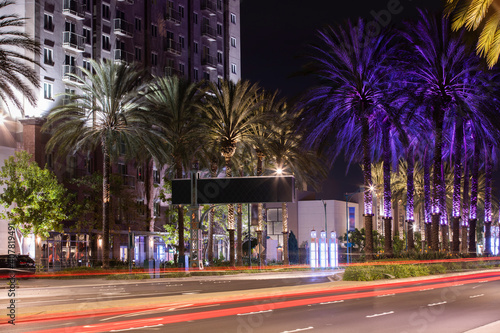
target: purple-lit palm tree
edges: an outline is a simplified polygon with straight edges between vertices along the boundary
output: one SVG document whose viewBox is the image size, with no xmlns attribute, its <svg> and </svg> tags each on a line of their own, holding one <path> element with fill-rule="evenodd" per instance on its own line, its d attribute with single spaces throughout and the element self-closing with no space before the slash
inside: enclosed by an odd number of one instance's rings
<svg viewBox="0 0 500 333">
<path fill-rule="evenodd" d="M 474 86 L 468 79 L 470 72 L 474 70 L 474 59 L 469 48 L 461 41 L 461 36 L 452 34 L 448 20 L 444 18 L 438 18 L 421 11 L 419 21 L 408 26 L 407 32 L 403 33 L 404 37 L 409 41 L 413 52 L 406 57 L 408 64 L 409 85 L 414 87 L 416 95 L 420 98 L 422 110 L 432 122 L 434 135 L 433 187 L 432 206 L 431 245 L 432 251 L 439 251 L 439 229 L 442 211 L 444 200 L 442 169 L 443 128 L 446 115 L 454 108 L 459 106 L 466 110 L 473 101 Z"/>
<path fill-rule="evenodd" d="M 395 49 L 392 36 L 382 33 L 372 37 L 365 34 L 366 24 L 361 18 L 354 26 L 350 21 L 347 25 L 334 28 L 330 27 L 319 33 L 321 44 L 313 47 L 315 53 L 312 57 L 313 62 L 312 71 L 319 79 L 319 86 L 310 90 L 306 98 L 306 111 L 305 120 L 310 120 L 311 128 L 307 141 L 309 146 L 324 152 L 332 162 L 342 153 L 351 162 L 362 161 L 364 179 L 365 253 L 367 258 L 371 258 L 373 253 L 372 220 L 373 214 L 371 167 L 372 160 L 370 123 L 379 111 L 383 101 L 390 92 L 388 85 L 392 68 L 389 63 Z"/>
</svg>

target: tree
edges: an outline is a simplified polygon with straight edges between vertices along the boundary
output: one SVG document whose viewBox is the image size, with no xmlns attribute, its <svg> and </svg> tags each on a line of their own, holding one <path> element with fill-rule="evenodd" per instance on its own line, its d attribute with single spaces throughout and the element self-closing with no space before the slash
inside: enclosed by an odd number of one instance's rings
<svg viewBox="0 0 500 333">
<path fill-rule="evenodd" d="M 290 231 L 288 246 L 289 260 L 291 264 L 298 264 L 299 262 L 299 253 L 298 242 L 293 232 L 294 231 Z"/>
<path fill-rule="evenodd" d="M 250 134 L 250 129 L 252 125 L 261 121 L 255 111 L 259 104 L 255 101 L 259 91 L 258 86 L 247 81 L 239 81 L 236 83 L 227 80 L 222 82 L 218 85 L 212 82 L 209 83 L 209 88 L 210 94 L 206 96 L 206 102 L 202 107 L 204 114 L 204 121 L 203 126 L 207 133 L 209 138 L 207 145 L 218 144 L 222 155 L 225 159 L 226 177 L 232 177 L 232 171 L 231 160 L 236 150 L 237 145 L 248 141 Z M 234 236 L 235 228 L 234 205 L 229 203 L 228 208 L 227 227 L 229 231 L 230 243 L 230 258 L 231 266 L 235 266 L 235 240 Z"/>
<path fill-rule="evenodd" d="M 500 5 L 496 1 L 488 0 L 447 0 L 445 11 L 445 16 L 448 17 L 452 15 L 452 28 L 455 32 L 463 27 L 470 31 L 481 30 L 476 48 L 477 54 L 486 58 L 487 63 L 490 68 L 494 66 L 497 62 L 500 54 L 500 43 L 497 42 L 500 31 L 499 27 L 500 19 Z"/>
<path fill-rule="evenodd" d="M 183 178 L 183 171 L 188 171 L 194 155 L 201 146 L 203 140 L 199 140 L 202 136 L 199 125 L 199 117 L 196 112 L 202 96 L 199 83 L 193 83 L 173 75 L 173 77 L 156 77 L 149 87 L 149 92 L 146 96 L 149 109 L 163 114 L 163 122 L 159 124 L 164 132 L 167 140 L 173 144 L 167 149 L 172 158 L 172 166 L 176 178 Z M 184 219 L 184 210 L 182 205 L 178 205 L 178 220 L 178 240 L 184 240 L 184 226 L 182 222 Z M 178 245 L 179 257 L 179 264 L 184 264 L 184 242 L 180 241 Z"/>
<path fill-rule="evenodd" d="M 47 151 L 56 151 L 61 155 L 78 150 L 93 151 L 99 147 L 103 157 L 103 212 L 102 216 L 103 238 L 103 267 L 108 269 L 110 248 L 109 236 L 110 226 L 110 185 L 111 161 L 116 159 L 122 153 L 129 158 L 145 159 L 145 156 L 152 156 L 162 162 L 166 161 L 164 148 L 170 144 L 155 125 L 162 119 L 162 115 L 154 111 L 141 108 L 143 97 L 143 86 L 148 76 L 147 72 L 137 64 L 119 64 L 112 62 L 99 62 L 91 61 L 92 70 L 81 68 L 83 76 L 72 75 L 75 81 L 72 85 L 76 92 L 65 92 L 65 97 L 68 102 L 52 109 L 42 129 L 52 135 L 46 146 Z"/>
<path fill-rule="evenodd" d="M 71 217 L 72 198 L 62 184 L 58 183 L 56 176 L 49 169 L 42 169 L 32 160 L 32 156 L 25 151 L 19 151 L 7 159 L 0 172 L 0 186 L 5 186 L 4 190 L 0 197 L 0 202 L 7 211 L 0 214 L 2 218 L 10 220 L 9 224 L 16 228 L 25 236 L 31 233 L 45 237 L 49 237 L 49 231 L 62 231 L 62 222 Z"/>
<path fill-rule="evenodd" d="M 389 61 L 395 49 L 395 43 L 390 43 L 393 37 L 383 32 L 374 36 L 365 35 L 367 23 L 360 19 L 355 27 L 350 21 L 346 27 L 328 28 L 320 33 L 321 45 L 312 47 L 318 54 L 312 57 L 313 63 L 311 70 L 318 77 L 320 85 L 309 92 L 305 99 L 305 106 L 308 111 L 304 118 L 309 120 L 312 125 L 308 139 L 309 145 L 325 152 L 332 163 L 337 156 L 343 153 L 349 162 L 362 161 L 364 181 L 364 221 L 366 233 L 366 245 L 365 249 L 367 258 L 372 258 L 373 246 L 372 232 L 373 228 L 373 202 L 370 188 L 372 184 L 371 175 L 372 156 L 370 143 L 371 139 L 370 122 L 380 108 L 390 91 L 387 83 L 391 77 L 392 68 Z"/>
<path fill-rule="evenodd" d="M 19 17 L 17 14 L 8 13 L 11 9 L 8 7 L 16 3 L 14 1 L 2 0 L 0 3 L 0 99 L 4 101 L 8 106 L 9 101 L 21 112 L 21 116 L 24 116 L 24 107 L 23 102 L 19 99 L 18 94 L 24 96 L 32 106 L 36 104 L 36 97 L 29 84 L 37 88 L 40 86 L 38 77 L 33 67 L 39 66 L 38 62 L 34 59 L 41 53 L 41 48 L 38 42 L 20 29 L 25 26 L 26 18 Z"/>
</svg>

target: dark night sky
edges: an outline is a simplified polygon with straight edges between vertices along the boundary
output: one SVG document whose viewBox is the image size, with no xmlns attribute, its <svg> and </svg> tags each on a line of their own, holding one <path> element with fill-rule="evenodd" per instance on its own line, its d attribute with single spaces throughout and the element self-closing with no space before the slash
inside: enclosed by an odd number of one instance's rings
<svg viewBox="0 0 500 333">
<path fill-rule="evenodd" d="M 393 7 L 400 13 L 391 15 L 390 22 L 397 23 L 408 18 L 415 17 L 417 13 L 416 8 L 425 8 L 431 11 L 438 11 L 441 7 L 441 1 L 437 0 L 351 0 L 347 1 L 321 0 L 241 0 L 241 34 L 242 56 L 242 77 L 253 82 L 259 82 L 261 87 L 272 91 L 279 89 L 284 95 L 291 97 L 302 92 L 314 83 L 310 78 L 298 76 L 290 77 L 299 70 L 306 60 L 301 56 L 307 52 L 307 45 L 316 41 L 316 31 L 326 25 L 335 25 L 344 22 L 348 19 L 355 20 L 359 17 L 363 17 L 369 20 L 375 20 L 372 12 L 379 13 Z M 346 166 L 342 161 L 338 161 L 331 170 L 329 179 L 323 184 L 324 192 L 318 194 L 316 198 L 331 199 L 343 199 L 343 194 L 347 191 L 355 191 L 362 183 L 361 173 L 358 166 L 352 166 L 348 175 L 345 177 Z"/>
</svg>

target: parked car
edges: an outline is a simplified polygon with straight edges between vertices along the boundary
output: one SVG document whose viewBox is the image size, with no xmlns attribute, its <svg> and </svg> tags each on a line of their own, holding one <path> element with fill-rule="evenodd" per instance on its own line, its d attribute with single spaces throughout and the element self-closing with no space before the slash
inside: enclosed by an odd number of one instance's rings
<svg viewBox="0 0 500 333">
<path fill-rule="evenodd" d="M 13 272 L 17 275 L 35 274 L 36 268 L 35 262 L 32 258 L 27 255 L 22 255 L 16 254 L 14 256 L 14 260 L 11 260 L 9 255 L 0 255 L 0 275 L 5 275 L 11 272 Z"/>
</svg>

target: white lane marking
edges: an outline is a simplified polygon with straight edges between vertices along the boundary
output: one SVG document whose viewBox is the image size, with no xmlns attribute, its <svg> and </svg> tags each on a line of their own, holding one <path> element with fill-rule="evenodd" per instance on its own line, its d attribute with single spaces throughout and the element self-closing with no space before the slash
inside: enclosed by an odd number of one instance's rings
<svg viewBox="0 0 500 333">
<path fill-rule="evenodd" d="M 435 289 L 433 288 L 428 288 L 426 289 L 422 289 L 418 291 L 427 291 Z"/>
<path fill-rule="evenodd" d="M 482 285 L 479 285 L 472 287 L 472 289 L 475 289 L 481 286 Z"/>
<path fill-rule="evenodd" d="M 469 298 L 475 298 L 480 297 L 485 295 L 483 294 L 479 294 L 477 295 L 469 296 Z"/>
<path fill-rule="evenodd" d="M 160 327 L 165 325 L 162 324 L 156 324 L 158 325 L 154 325 L 139 327 L 130 328 L 118 330 L 111 330 L 108 332 L 119 332 L 135 330 L 147 328 Z"/>
<path fill-rule="evenodd" d="M 478 283 L 485 283 L 489 281 L 486 280 L 482 280 L 484 281 L 478 281 Z"/>
<path fill-rule="evenodd" d="M 376 297 L 382 297 L 392 296 L 396 295 L 393 293 L 391 294 L 379 295 Z"/>
<path fill-rule="evenodd" d="M 274 310 L 265 310 L 261 311 L 247 313 L 237 314 L 239 316 L 244 316 L 257 314 L 264 313 L 272 312 Z"/>
<path fill-rule="evenodd" d="M 166 311 L 171 311 L 175 310 L 179 308 L 192 306 L 194 304 L 183 304 L 185 305 L 181 305 L 172 308 L 171 306 L 158 308 L 131 313 L 124 314 L 111 317 L 109 317 L 99 320 L 102 321 L 106 321 L 122 317 L 130 317 L 142 315 L 149 312 L 157 312 L 167 308 L 170 308 Z"/>
<path fill-rule="evenodd" d="M 456 287 L 457 286 L 463 286 L 465 284 L 454 284 L 456 285 L 452 285 Z"/>
<path fill-rule="evenodd" d="M 366 316 L 366 318 L 371 318 L 381 316 L 392 314 L 395 312 L 393 311 L 389 311 L 391 312 L 386 312 L 378 314 L 370 315 Z"/>
<path fill-rule="evenodd" d="M 309 326 L 311 327 L 302 328 L 289 331 L 284 331 L 280 333 L 290 333 L 304 331 L 313 329 L 315 327 Z"/>
<path fill-rule="evenodd" d="M 442 301 L 444 302 L 433 303 L 426 305 L 429 307 L 436 306 L 440 305 L 445 304 L 448 302 L 446 301 Z"/>
<path fill-rule="evenodd" d="M 339 300 L 337 301 L 323 302 L 319 304 L 324 305 L 329 304 L 340 303 L 344 302 L 344 300 Z"/>
</svg>

